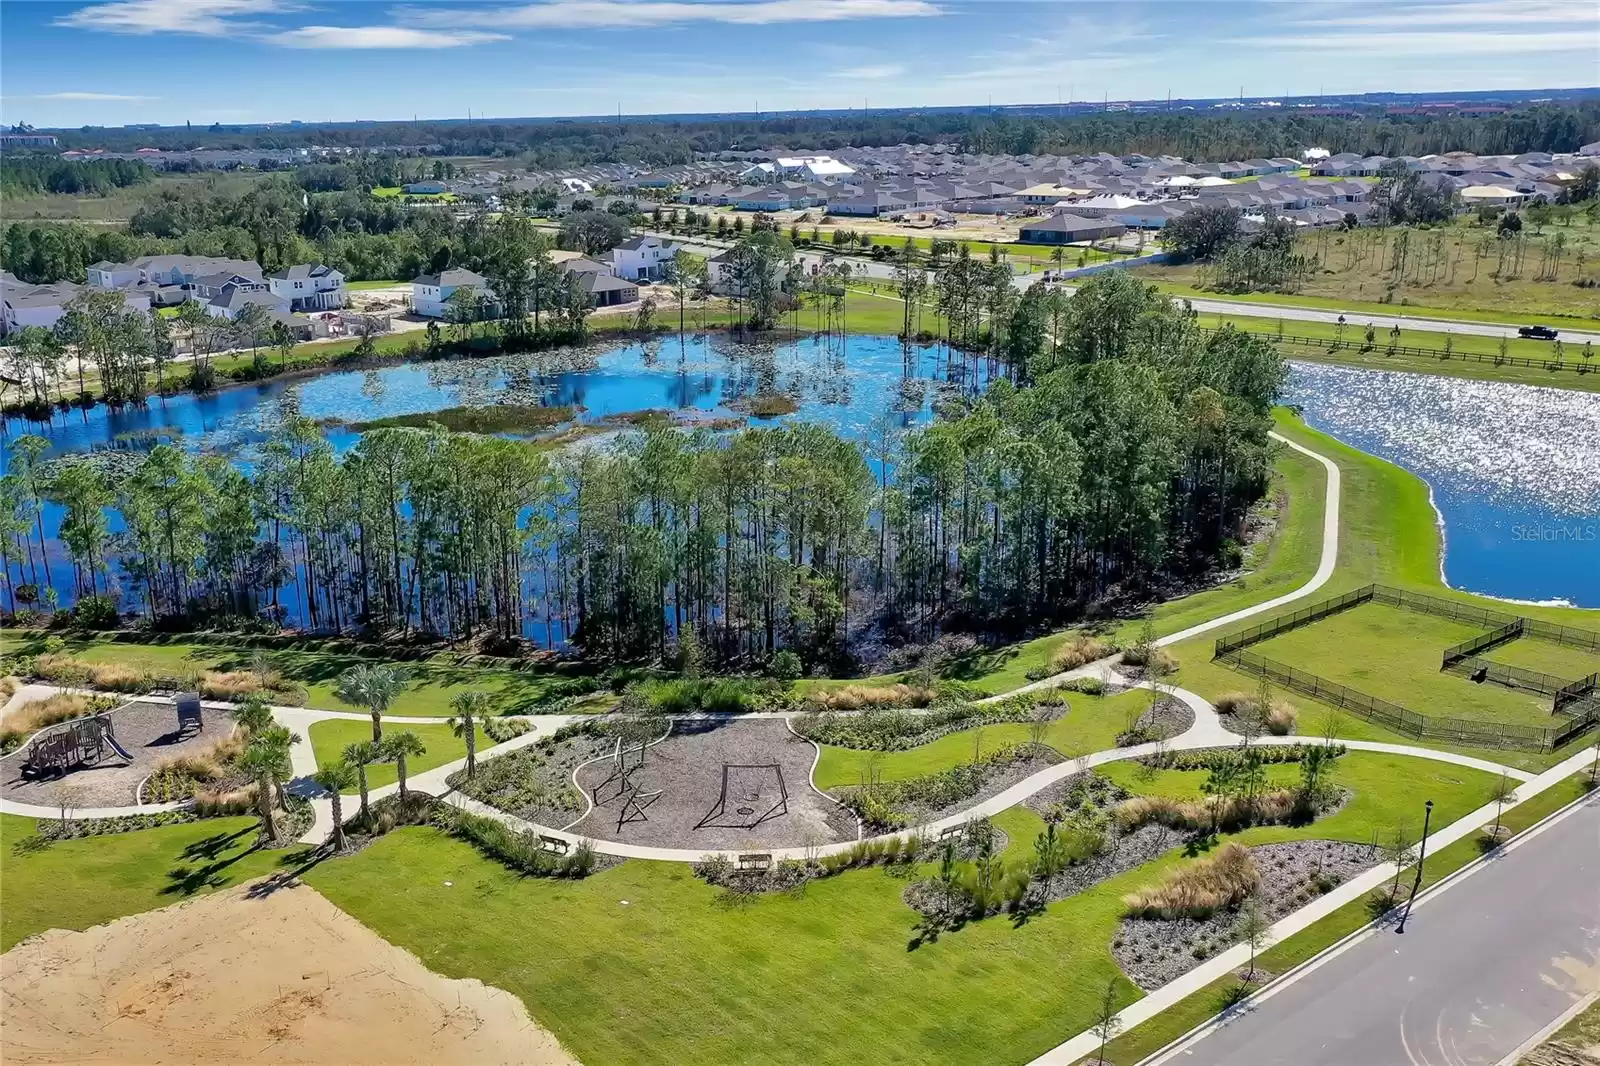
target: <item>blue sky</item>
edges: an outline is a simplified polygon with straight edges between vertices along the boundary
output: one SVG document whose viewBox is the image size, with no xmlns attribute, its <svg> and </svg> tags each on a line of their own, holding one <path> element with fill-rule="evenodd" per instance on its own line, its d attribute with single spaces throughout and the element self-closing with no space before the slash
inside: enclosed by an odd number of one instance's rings
<svg viewBox="0 0 1600 1066">
<path fill-rule="evenodd" d="M 1040 102 L 1165 96 L 1279 95 L 1382 90 L 1446 90 L 1593 85 L 1600 81 L 1600 9 L 1593 0 L 1438 0 L 1428 3 L 1303 0 L 1285 3 L 950 0 L 470 0 L 434 3 L 375 0 L 6 0 L 0 7 L 0 121 L 44 125 L 376 119 L 595 114 L 694 111 L 886 106 Z"/>
</svg>

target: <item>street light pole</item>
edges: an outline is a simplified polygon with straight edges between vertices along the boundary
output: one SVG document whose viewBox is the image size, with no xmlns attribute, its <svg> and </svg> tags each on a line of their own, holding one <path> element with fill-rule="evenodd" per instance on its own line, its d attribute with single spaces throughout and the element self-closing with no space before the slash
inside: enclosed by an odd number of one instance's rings
<svg viewBox="0 0 1600 1066">
<path fill-rule="evenodd" d="M 1408 898 L 1396 931 L 1403 934 L 1416 896 L 1422 884 L 1426 854 L 1426 847 L 1433 804 L 1431 799 L 1425 802 L 1425 822 L 1419 849 L 1418 867 L 1412 890 Z"/>
</svg>

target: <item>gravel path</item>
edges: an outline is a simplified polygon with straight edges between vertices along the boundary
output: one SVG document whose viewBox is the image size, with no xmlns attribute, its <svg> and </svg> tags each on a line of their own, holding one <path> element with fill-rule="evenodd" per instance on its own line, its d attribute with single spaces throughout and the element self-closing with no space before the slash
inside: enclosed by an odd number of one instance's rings
<svg viewBox="0 0 1600 1066">
<path fill-rule="evenodd" d="M 23 778 L 22 769 L 27 758 L 28 743 L 0 761 L 0 795 L 7 799 L 45 806 L 57 805 L 61 800 L 63 787 L 71 791 L 71 806 L 83 808 L 134 805 L 138 787 L 162 759 L 206 748 L 228 734 L 231 720 L 226 712 L 207 709 L 205 729 L 181 741 L 178 736 L 176 713 L 172 704 L 133 701 L 109 712 L 118 742 L 133 756 L 131 764 L 108 750 L 108 757 L 93 766 L 85 766 L 64 775 Z"/>
<path fill-rule="evenodd" d="M 579 785 L 593 797 L 599 788 L 595 809 L 570 831 L 581 835 L 643 845 L 716 850 L 800 846 L 856 839 L 855 817 L 817 793 L 810 785 L 810 772 L 817 748 L 790 732 L 783 720 L 677 720 L 668 739 L 650 748 L 643 767 L 631 777 L 641 793 L 662 792 L 638 817 L 617 825 L 624 808 L 616 783 L 604 784 L 613 771 L 609 760 L 591 764 L 578 771 Z M 742 769 L 730 772 L 727 802 L 719 812 L 724 764 L 752 767 L 778 764 L 787 793 L 787 811 L 783 810 L 776 774 L 766 769 Z"/>
</svg>

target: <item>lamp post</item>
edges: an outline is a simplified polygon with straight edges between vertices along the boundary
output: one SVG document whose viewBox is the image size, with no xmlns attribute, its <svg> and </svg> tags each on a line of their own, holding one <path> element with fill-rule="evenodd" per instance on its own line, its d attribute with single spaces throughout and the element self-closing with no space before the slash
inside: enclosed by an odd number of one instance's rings
<svg viewBox="0 0 1600 1066">
<path fill-rule="evenodd" d="M 1418 867 L 1412 890 L 1408 898 L 1396 931 L 1403 934 L 1416 896 L 1422 884 L 1426 854 L 1426 847 L 1433 804 L 1431 799 L 1425 802 L 1425 822 L 1419 849 Z"/>
</svg>

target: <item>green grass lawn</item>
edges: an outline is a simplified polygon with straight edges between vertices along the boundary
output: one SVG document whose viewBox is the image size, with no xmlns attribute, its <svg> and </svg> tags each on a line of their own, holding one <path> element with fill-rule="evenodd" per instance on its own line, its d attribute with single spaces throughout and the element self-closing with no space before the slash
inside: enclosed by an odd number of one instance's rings
<svg viewBox="0 0 1600 1066">
<path fill-rule="evenodd" d="M 900 899 L 907 882 L 881 870 L 858 870 L 809 885 L 803 894 L 770 894 L 730 907 L 684 866 L 631 861 L 577 883 L 521 878 L 432 829 L 406 829 L 388 835 L 357 855 L 317 866 L 306 879 L 339 906 L 446 976 L 477 978 L 521 996 L 534 1016 L 584 1062 L 613 1064 L 675 1062 L 806 1063 L 993 1063 L 1000 1048 L 1006 1060 L 1025 1061 L 1088 1026 L 1106 983 L 1118 978 L 1123 1005 L 1137 996 L 1110 958 L 1109 941 L 1121 912 L 1120 897 L 1176 859 L 1115 878 L 1016 927 L 1005 917 L 989 919 L 912 948 L 916 916 Z"/>
<path fill-rule="evenodd" d="M 1426 715 L 1544 727 L 1551 724 L 1550 698 L 1493 684 L 1476 684 L 1462 675 L 1439 670 L 1443 650 L 1482 632 L 1483 627 L 1371 602 L 1286 632 L 1251 647 L 1250 651 Z"/>
<path fill-rule="evenodd" d="M 386 737 L 390 732 L 408 729 L 418 735 L 427 749 L 426 754 L 407 759 L 408 778 L 466 756 L 465 740 L 457 738 L 447 724 L 422 723 L 408 726 L 389 722 L 385 727 Z M 347 745 L 371 739 L 371 726 L 369 722 L 339 719 L 316 722 L 308 728 L 313 751 L 319 766 L 338 761 Z M 366 767 L 369 788 L 378 788 L 397 781 L 397 766 L 392 763 L 375 763 Z M 481 754 L 495 743 L 479 728 L 477 732 L 477 751 Z"/>
<path fill-rule="evenodd" d="M 106 836 L 47 843 L 36 835 L 34 819 L 0 814 L 0 951 L 9 950 L 19 939 L 53 928 L 80 930 L 121 917 L 178 902 L 197 894 L 231 886 L 295 865 L 305 857 L 307 849 L 263 850 L 254 847 L 257 823 L 253 818 L 222 818 Z"/>
<path fill-rule="evenodd" d="M 445 654 L 427 660 L 399 663 L 409 676 L 407 687 L 387 713 L 396 716 L 445 717 L 451 715 L 450 701 L 459 691 L 484 690 L 491 695 L 494 714 L 524 713 L 540 701 L 557 678 L 550 674 L 462 664 Z M 65 652 L 89 661 L 125 663 L 153 671 L 180 675 L 187 671 L 223 671 L 250 668 L 258 649 L 178 641 L 158 644 L 119 642 L 101 638 L 67 638 Z M 265 649 L 268 661 L 288 679 L 305 686 L 310 708 L 364 711 L 338 699 L 333 692 L 340 674 L 354 666 L 374 661 L 371 657 L 347 653 L 297 649 Z M 22 640 L 0 637 L 0 654 L 37 654 L 43 643 L 34 636 Z"/>
<path fill-rule="evenodd" d="M 824 745 L 814 775 L 817 786 L 823 789 L 859 784 L 866 779 L 869 767 L 884 781 L 901 780 L 925 775 L 974 760 L 974 755 L 1030 740 L 1028 723 L 1000 723 L 949 734 L 926 745 L 903 751 L 881 752 Z M 1148 692 L 1130 691 L 1103 698 L 1074 692 L 1064 693 L 1070 711 L 1050 724 L 1042 740 L 1068 758 L 1113 747 L 1116 735 L 1149 706 Z"/>
<path fill-rule="evenodd" d="M 1576 681 L 1600 670 L 1600 654 L 1590 652 L 1549 641 L 1524 636 L 1489 650 L 1482 657 L 1497 663 L 1545 673 L 1571 681 Z"/>
<path fill-rule="evenodd" d="M 345 282 L 345 288 L 352 291 L 361 291 L 392 287 L 410 283 L 402 279 L 393 279 L 389 280 L 377 280 L 349 281 Z"/>
<path fill-rule="evenodd" d="M 1406 756 L 1367 752 L 1349 752 L 1335 762 L 1331 782 L 1353 793 L 1342 809 L 1305 827 L 1261 827 L 1239 834 L 1237 838 L 1249 845 L 1308 837 L 1370 843 L 1375 831 L 1382 836 L 1403 825 L 1414 838 L 1420 835 L 1425 799 L 1435 801 L 1435 825 L 1447 825 L 1490 802 L 1489 794 L 1497 776 L 1476 769 Z M 1200 799 L 1207 772 L 1199 770 L 1151 770 L 1130 762 L 1103 765 L 1097 771 L 1136 794 L 1167 796 L 1183 800 Z M 1269 781 L 1276 787 L 1295 787 L 1301 778 L 1298 764 L 1273 764 L 1266 768 Z"/>
</svg>

